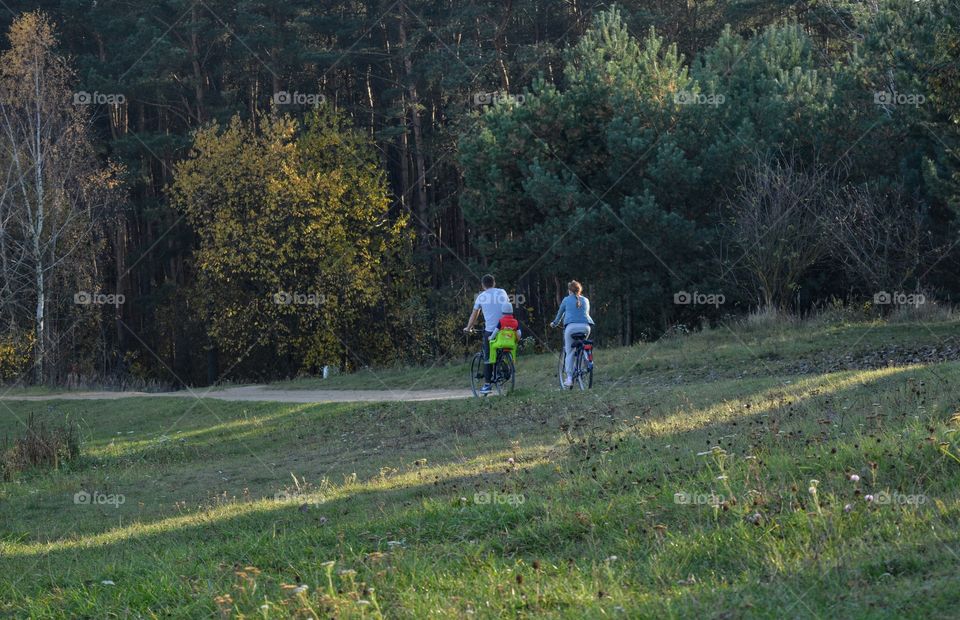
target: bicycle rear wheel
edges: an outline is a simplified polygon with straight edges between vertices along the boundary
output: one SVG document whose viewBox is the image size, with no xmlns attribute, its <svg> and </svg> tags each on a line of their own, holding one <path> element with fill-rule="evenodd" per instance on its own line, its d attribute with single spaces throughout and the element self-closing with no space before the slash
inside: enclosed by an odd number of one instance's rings
<svg viewBox="0 0 960 620">
<path fill-rule="evenodd" d="M 472 392 L 475 397 L 479 397 L 483 379 L 484 379 L 484 365 L 485 359 L 482 353 L 477 352 L 471 362 L 470 373 L 470 377 Z"/>
<path fill-rule="evenodd" d="M 498 356 L 496 366 L 494 370 L 497 390 L 501 396 L 507 396 L 515 387 L 515 367 L 512 355 L 509 351 L 503 351 Z"/>
<path fill-rule="evenodd" d="M 586 389 L 584 380 L 587 373 L 584 352 L 582 347 L 577 347 L 575 352 L 574 371 L 575 380 L 580 390 L 582 391 Z"/>
</svg>

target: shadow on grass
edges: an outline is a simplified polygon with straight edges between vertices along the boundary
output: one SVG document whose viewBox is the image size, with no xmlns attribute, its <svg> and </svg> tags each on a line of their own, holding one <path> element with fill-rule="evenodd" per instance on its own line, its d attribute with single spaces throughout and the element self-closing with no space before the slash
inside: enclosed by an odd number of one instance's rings
<svg viewBox="0 0 960 620">
<path fill-rule="evenodd" d="M 99 533 L 82 535 L 61 542 L 13 544 L 5 549 L 7 555 L 55 554 L 71 548 L 79 549 L 116 544 L 129 539 L 149 539 L 172 534 L 178 536 L 190 531 L 199 531 L 215 522 L 217 528 L 225 524 L 244 530 L 269 517 L 268 521 L 293 512 L 298 508 L 251 502 L 224 506 L 210 512 L 218 517 L 190 514 L 173 517 L 164 517 Z M 504 451 L 477 448 L 460 450 L 457 456 L 437 464 L 436 479 L 431 483 L 408 485 L 393 489 L 357 490 L 347 497 L 326 502 L 319 507 L 323 514 L 337 515 L 359 504 L 379 505 L 378 514 L 385 514 L 382 507 L 433 499 L 439 494 L 444 497 L 472 489 L 476 492 L 522 492 L 523 487 L 503 485 L 519 483 L 507 472 L 478 474 L 466 476 L 442 476 L 441 468 L 483 462 Z M 532 478 L 552 479 L 555 468 L 581 469 L 592 451 L 611 449 L 621 431 L 609 424 L 603 427 L 582 425 L 579 437 L 587 443 L 569 451 L 565 460 L 559 463 L 538 466 L 524 472 L 523 479 Z M 728 429 L 731 422 L 747 425 L 755 422 L 772 410 L 761 407 L 752 410 L 750 414 L 724 420 L 713 420 L 695 427 L 657 435 L 661 443 L 671 444 L 690 437 L 691 433 L 709 433 Z M 803 399 L 842 398 L 845 393 L 852 393 L 865 387 L 852 372 L 852 379 L 835 384 L 834 391 L 807 389 Z M 508 420 L 475 419 L 469 428 L 460 427 L 462 439 L 483 431 L 483 437 L 496 440 L 495 426 L 517 430 Z M 895 368 L 867 385 L 878 390 L 881 383 L 892 383 L 905 373 L 918 375 L 923 369 L 906 370 Z M 494 521 L 491 527 L 476 531 L 458 526 L 463 536 L 484 536 L 509 523 Z M 638 482 L 646 475 L 660 475 L 663 471 L 649 463 L 638 463 L 636 475 Z M 534 504 L 510 506 L 520 523 L 530 516 L 527 512 Z M 534 428 L 559 420 L 564 416 L 555 412 L 542 414 Z M 776 387 L 763 392 L 753 392 L 746 398 L 755 400 L 770 396 L 770 390 L 780 390 Z M 545 434 L 553 440 L 561 440 L 561 432 L 551 430 Z M 784 441 L 767 433 L 765 440 L 776 441 L 782 446 Z M 562 496 L 558 489 L 547 498 L 551 501 Z M 606 436 L 589 437 L 590 433 L 605 430 Z M 276 416 L 281 420 L 301 413 L 288 413 Z M 637 488 L 649 492 L 653 489 L 638 483 Z M 521 411 L 514 414 L 523 419 L 526 412 Z M 576 442 L 578 434 L 567 434 Z M 814 386 L 812 380 L 807 382 L 806 389 Z M 802 439 L 798 437 L 794 442 L 800 446 Z M 581 409 L 574 407 L 574 413 L 582 413 Z"/>
</svg>

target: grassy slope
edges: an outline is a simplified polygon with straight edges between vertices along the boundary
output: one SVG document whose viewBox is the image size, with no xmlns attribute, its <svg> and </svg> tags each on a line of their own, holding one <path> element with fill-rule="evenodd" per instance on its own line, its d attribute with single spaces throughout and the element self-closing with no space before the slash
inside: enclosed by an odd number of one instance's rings
<svg viewBox="0 0 960 620">
<path fill-rule="evenodd" d="M 831 325 L 807 325 L 797 328 L 772 329 L 768 328 L 719 327 L 711 331 L 697 333 L 695 337 L 674 337 L 626 348 L 611 349 L 603 352 L 603 373 L 597 379 L 619 386 L 644 384 L 651 380 L 661 382 L 663 372 L 677 371 L 686 378 L 739 377 L 752 374 L 796 373 L 801 360 L 829 360 L 848 356 L 857 358 L 868 353 L 893 347 L 906 348 L 924 345 L 939 346 L 945 341 L 951 341 L 957 332 L 955 323 L 881 325 L 877 323 L 849 325 L 842 327 Z M 470 384 L 463 360 L 453 363 L 441 359 L 437 364 L 425 368 L 364 370 L 350 375 L 333 376 L 328 379 L 308 378 L 273 383 L 271 388 L 294 389 L 388 389 L 401 390 L 437 388 L 462 388 Z M 520 369 L 528 383 L 537 385 L 553 381 L 557 360 L 554 353 L 560 345 L 558 333 L 552 333 L 551 354 L 520 356 Z"/>
<path fill-rule="evenodd" d="M 14 433 L 28 412 L 77 419 L 85 429 L 85 458 L 68 472 L 27 474 L 0 486 L 0 614 L 47 616 L 216 616 L 219 605 L 252 616 L 284 617 L 292 611 L 344 617 L 474 616 L 655 617 L 951 617 L 960 603 L 960 462 L 939 443 L 953 440 L 960 362 L 925 366 L 910 347 L 948 348 L 958 323 L 931 325 L 861 325 L 746 332 L 723 330 L 598 354 L 599 384 L 591 394 L 563 393 L 551 389 L 552 356 L 522 359 L 520 389 L 510 398 L 422 403 L 304 405 L 151 399 L 104 402 L 7 403 L 0 407 L 0 436 Z M 388 373 L 389 387 L 435 387 L 465 374 L 462 368 Z M 79 490 L 124 494 L 123 506 L 75 505 L 72 496 Z M 877 350 L 917 365 L 859 370 Z M 346 377 L 335 380 L 345 387 L 384 387 Z M 849 355 L 848 370 L 815 371 Z M 296 492 L 293 475 L 302 489 L 294 500 L 276 499 L 278 491 Z M 508 503 L 481 503 L 492 494 Z M 302 595 L 288 586 L 309 585 Z"/>
</svg>

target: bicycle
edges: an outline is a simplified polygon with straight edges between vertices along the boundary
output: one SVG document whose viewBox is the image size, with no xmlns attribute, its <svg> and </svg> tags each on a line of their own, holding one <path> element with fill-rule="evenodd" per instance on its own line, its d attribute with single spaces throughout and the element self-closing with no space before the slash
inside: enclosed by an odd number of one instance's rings
<svg viewBox="0 0 960 620">
<path fill-rule="evenodd" d="M 592 388 L 594 367 L 593 358 L 593 341 L 586 338 L 586 334 L 572 334 L 573 344 L 572 353 L 574 357 L 573 371 L 572 375 L 573 381 L 581 391 Z M 562 346 L 559 353 L 557 376 L 561 389 L 568 389 L 564 383 L 565 361 L 565 353 Z"/>
<path fill-rule="evenodd" d="M 492 369 L 491 384 L 496 390 L 498 395 L 505 396 L 514 390 L 516 377 L 515 366 L 512 354 L 508 350 L 502 349 L 497 352 L 496 359 Z M 488 358 L 482 351 L 478 351 L 474 356 L 471 362 L 470 375 L 472 393 L 476 397 L 489 395 L 479 392 L 484 380 L 484 367 Z"/>
</svg>

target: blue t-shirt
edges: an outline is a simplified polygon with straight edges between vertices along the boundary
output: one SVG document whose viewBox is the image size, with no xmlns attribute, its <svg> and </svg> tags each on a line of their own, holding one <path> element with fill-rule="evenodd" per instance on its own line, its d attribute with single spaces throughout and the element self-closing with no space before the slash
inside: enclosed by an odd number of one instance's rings
<svg viewBox="0 0 960 620">
<path fill-rule="evenodd" d="M 594 321 L 590 316 L 590 304 L 589 299 L 582 295 L 579 297 L 580 307 L 577 307 L 578 297 L 573 294 L 569 294 L 561 303 L 557 314 L 553 322 L 554 324 L 558 324 L 562 317 L 564 325 L 577 324 L 585 324 L 594 325 Z"/>
</svg>

